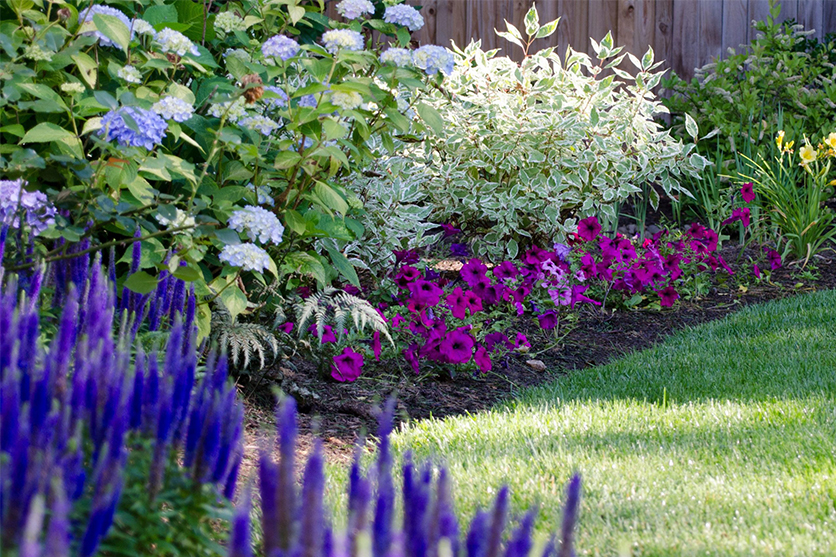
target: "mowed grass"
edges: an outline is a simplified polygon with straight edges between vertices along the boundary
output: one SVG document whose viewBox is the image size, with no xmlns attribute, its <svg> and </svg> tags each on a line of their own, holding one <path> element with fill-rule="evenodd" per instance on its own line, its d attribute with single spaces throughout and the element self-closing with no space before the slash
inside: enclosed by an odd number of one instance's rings
<svg viewBox="0 0 836 557">
<path fill-rule="evenodd" d="M 454 477 L 456 506 L 462 518 L 489 504 L 501 484 L 510 484 L 516 513 L 537 501 L 540 506 L 539 531 L 548 533 L 559 525 L 564 485 L 574 470 L 580 472 L 585 482 L 576 544 L 581 555 L 836 555 L 836 292 L 823 292 L 746 309 L 723 320 L 675 334 L 658 347 L 626 357 L 609 365 L 574 372 L 550 385 L 523 392 L 517 400 L 489 412 L 447 419 L 415 422 L 394 437 L 395 446 L 446 465 Z"/>
</svg>

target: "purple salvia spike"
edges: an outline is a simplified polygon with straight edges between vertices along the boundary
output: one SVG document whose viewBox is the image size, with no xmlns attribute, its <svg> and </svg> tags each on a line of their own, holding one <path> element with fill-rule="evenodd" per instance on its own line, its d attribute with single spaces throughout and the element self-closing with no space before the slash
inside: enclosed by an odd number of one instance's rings
<svg viewBox="0 0 836 557">
<path fill-rule="evenodd" d="M 471 523 L 466 540 L 467 553 L 467 557 L 484 557 L 487 552 L 488 524 L 489 516 L 486 511 L 478 510 Z"/>
<path fill-rule="evenodd" d="M 152 352 L 148 360 L 147 371 L 143 393 L 142 402 L 142 430 L 146 433 L 154 434 L 156 426 L 156 419 L 158 411 L 159 395 L 159 384 L 158 357 L 156 352 Z"/>
<path fill-rule="evenodd" d="M 67 497 L 72 501 L 76 500 L 83 494 L 84 486 L 86 479 L 86 472 L 84 468 L 84 457 L 82 435 L 80 426 L 77 432 L 68 444 L 70 449 L 66 454 L 61 464 L 65 481 Z"/>
<path fill-rule="evenodd" d="M 164 310 L 166 294 L 170 280 L 169 274 L 167 270 L 162 270 L 159 274 L 157 286 L 152 299 L 149 313 L 150 317 L 149 322 L 149 331 L 156 331 L 160 326 L 160 321 Z"/>
<path fill-rule="evenodd" d="M 280 541 L 279 532 L 280 528 L 278 502 L 278 466 L 274 463 L 270 454 L 267 450 L 261 449 L 259 456 L 259 483 L 261 498 L 263 542 L 263 553 L 267 556 L 280 551 Z"/>
<path fill-rule="evenodd" d="M 0 267 L 2 267 L 2 263 L 5 252 L 5 246 L 8 233 L 9 225 L 4 223 L 2 227 L 0 227 Z"/>
<path fill-rule="evenodd" d="M 349 475 L 348 512 L 347 529 L 347 549 L 350 557 L 358 557 L 357 536 L 360 532 L 366 531 L 368 527 L 368 520 L 367 516 L 371 495 L 371 486 L 369 480 L 362 475 L 361 462 L 363 442 L 361 438 L 356 447 L 352 464 Z"/>
<path fill-rule="evenodd" d="M 458 525 L 452 503 L 449 477 L 446 470 L 442 468 L 437 481 L 436 495 L 432 518 L 430 522 L 429 545 L 430 556 L 438 556 L 438 545 L 441 539 L 447 539 L 450 544 L 451 557 L 455 557 L 458 552 Z"/>
<path fill-rule="evenodd" d="M 392 458 L 389 441 L 389 435 L 392 430 L 395 404 L 394 398 L 390 398 L 380 419 L 378 430 L 379 441 L 377 471 L 377 498 L 373 526 L 372 539 L 373 553 L 374 557 L 387 557 L 392 539 L 392 524 L 394 509 L 395 494 L 392 476 Z"/>
<path fill-rule="evenodd" d="M 20 547 L 18 554 L 19 557 L 41 557 L 41 547 L 38 541 L 42 528 L 45 512 L 43 494 L 38 493 L 29 507 L 24 525 Z"/>
<path fill-rule="evenodd" d="M 30 300 L 30 308 L 36 309 L 45 272 L 45 267 L 42 263 L 35 268 L 32 274 L 27 291 L 27 294 Z"/>
<path fill-rule="evenodd" d="M 185 301 L 185 282 L 175 278 L 174 281 L 175 284 L 169 311 L 169 321 L 174 322 L 178 317 L 182 320 Z"/>
<path fill-rule="evenodd" d="M 218 407 L 223 403 L 217 396 L 214 400 L 209 400 L 206 405 L 207 409 L 206 417 L 203 421 L 203 430 L 197 447 L 193 477 L 200 482 L 206 481 L 208 476 L 214 468 L 214 465 L 217 459 L 220 446 L 221 428 L 221 414 Z"/>
<path fill-rule="evenodd" d="M 19 432 L 20 408 L 21 410 L 20 389 L 16 379 L 17 371 L 8 370 L 5 374 L 2 380 L 2 391 L 0 391 L 0 452 L 9 452 L 11 448 L 17 440 Z"/>
<path fill-rule="evenodd" d="M 505 528 L 508 506 L 509 490 L 507 486 L 503 486 L 499 491 L 493 509 L 491 520 L 490 531 L 488 535 L 488 543 L 486 557 L 498 557 L 501 548 L 502 536 Z"/>
<path fill-rule="evenodd" d="M 116 246 L 112 246 L 109 250 L 108 273 L 108 277 L 110 284 L 113 289 L 113 293 L 114 297 L 118 297 L 117 285 L 116 270 L 115 247 Z"/>
<path fill-rule="evenodd" d="M 222 408 L 222 415 L 223 431 L 220 448 L 214 470 L 209 481 L 217 483 L 223 480 L 230 466 L 230 459 L 236 450 L 241 441 L 241 436 L 243 416 L 243 411 L 241 403 L 237 401 L 237 391 L 231 387 L 223 396 L 224 400 Z"/>
<path fill-rule="evenodd" d="M 233 463 L 228 474 L 224 488 L 223 494 L 226 499 L 230 500 L 233 498 L 242 459 L 243 451 L 239 443 L 239 447 L 233 459 Z"/>
<path fill-rule="evenodd" d="M 59 392 L 64 390 L 69 372 L 69 362 L 76 340 L 76 327 L 78 308 L 77 294 L 75 288 L 71 288 L 65 298 L 65 302 L 57 336 L 52 342 L 52 349 L 51 358 L 55 365 L 55 378 Z"/>
<path fill-rule="evenodd" d="M 139 428 L 142 423 L 142 403 L 144 391 L 144 381 L 146 374 L 146 360 L 144 352 L 140 344 L 137 348 L 132 394 L 130 408 L 130 429 L 134 430 Z"/>
<path fill-rule="evenodd" d="M 301 550 L 300 557 L 321 557 L 322 550 L 323 527 L 325 519 L 323 511 L 324 479 L 322 444 L 321 440 L 317 439 L 314 444 L 313 452 L 309 457 L 305 467 L 301 497 L 302 501 L 302 511 L 300 537 Z"/>
<path fill-rule="evenodd" d="M 192 284 L 190 288 L 187 304 L 186 313 L 184 321 L 184 329 L 188 334 L 192 334 L 195 326 L 196 303 L 195 290 L 194 284 Z"/>
<path fill-rule="evenodd" d="M 532 532 L 534 523 L 537 513 L 536 509 L 531 509 L 525 515 L 521 521 L 519 527 L 514 531 L 506 549 L 505 557 L 528 557 L 530 551 L 533 546 L 532 537 Z"/>
<path fill-rule="evenodd" d="M 51 494 L 50 517 L 45 542 L 44 555 L 51 557 L 70 557 L 70 525 L 69 518 L 70 506 L 63 483 L 59 477 L 52 484 Z"/>
<path fill-rule="evenodd" d="M 556 548 L 554 536 L 550 536 L 541 554 L 541 557 L 555 557 L 556 555 L 555 550 Z"/>
<path fill-rule="evenodd" d="M 291 548 L 295 538 L 296 505 L 295 474 L 296 426 L 296 400 L 288 396 L 284 400 L 279 409 L 278 414 L 279 442 L 280 461 L 279 463 L 277 509 L 279 538 L 279 549 L 287 554 Z"/>
<path fill-rule="evenodd" d="M 242 499 L 237 507 L 234 515 L 228 550 L 228 557 L 252 557 L 252 549 L 250 539 L 250 503 L 251 497 L 250 488 L 248 485 L 243 494 Z"/>
<path fill-rule="evenodd" d="M 581 477 L 576 472 L 570 480 L 566 491 L 567 495 L 561 527 L 561 543 L 558 557 L 574 557 L 575 553 L 573 547 L 573 534 L 578 512 L 580 498 L 581 482 Z"/>
<path fill-rule="evenodd" d="M 81 557 L 90 557 L 95 554 L 101 541 L 105 536 L 110 528 L 121 493 L 121 477 L 114 477 L 112 484 L 100 486 L 93 498 L 93 505 L 90 518 L 81 541 L 80 553 Z"/>
</svg>

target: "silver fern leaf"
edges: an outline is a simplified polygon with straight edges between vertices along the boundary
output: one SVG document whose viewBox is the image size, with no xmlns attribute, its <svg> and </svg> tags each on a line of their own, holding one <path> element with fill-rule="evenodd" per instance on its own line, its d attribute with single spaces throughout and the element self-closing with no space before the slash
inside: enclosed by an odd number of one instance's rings
<svg viewBox="0 0 836 557">
<path fill-rule="evenodd" d="M 221 351 L 229 355 L 232 365 L 241 370 L 247 370 L 255 355 L 259 364 L 259 369 L 263 369 L 267 363 L 268 355 L 272 354 L 271 361 L 275 360 L 281 353 L 281 347 L 275 336 L 263 325 L 252 323 L 238 323 L 222 304 L 216 304 L 212 316 L 211 328 L 212 332 L 211 339 Z"/>
<path fill-rule="evenodd" d="M 341 335 L 347 321 L 349 317 L 358 332 L 363 332 L 368 326 L 374 331 L 379 332 L 394 346 L 385 320 L 369 302 L 363 299 L 336 288 L 328 286 L 323 290 L 312 295 L 303 302 L 297 306 L 297 316 L 300 336 L 305 330 L 309 322 L 313 321 L 316 327 L 317 337 L 321 340 L 325 326 L 329 318 L 333 319 L 337 334 Z"/>
</svg>

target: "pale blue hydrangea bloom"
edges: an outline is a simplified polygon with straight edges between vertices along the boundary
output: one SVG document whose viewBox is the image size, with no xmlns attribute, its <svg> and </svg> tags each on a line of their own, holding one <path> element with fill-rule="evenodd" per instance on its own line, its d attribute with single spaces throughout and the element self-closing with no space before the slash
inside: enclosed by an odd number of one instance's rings
<svg viewBox="0 0 836 557">
<path fill-rule="evenodd" d="M 196 45 L 184 35 L 179 32 L 166 27 L 155 36 L 155 42 L 159 44 L 161 51 L 165 53 L 169 52 L 174 53 L 181 57 L 188 53 L 199 57 L 199 51 Z"/>
<path fill-rule="evenodd" d="M 153 111 L 131 106 L 125 106 L 115 110 L 111 110 L 102 117 L 100 134 L 108 141 L 116 140 L 120 146 L 140 146 L 150 150 L 162 141 L 167 129 L 167 124 L 164 119 Z M 125 120 L 125 115 L 134 121 L 137 129 L 132 129 Z"/>
<path fill-rule="evenodd" d="M 310 94 L 304 96 L 300 98 L 298 102 L 298 106 L 303 107 L 307 107 L 314 108 L 318 105 L 315 95 Z"/>
<path fill-rule="evenodd" d="M 152 110 L 167 120 L 173 120 L 177 122 L 183 122 L 191 118 L 194 112 L 194 107 L 189 103 L 176 97 L 169 95 L 152 105 Z"/>
<path fill-rule="evenodd" d="M 361 105 L 363 101 L 363 97 L 357 92 L 349 91 L 351 92 L 335 92 L 331 94 L 330 101 L 332 104 L 344 110 L 351 110 L 355 109 Z"/>
<path fill-rule="evenodd" d="M 247 113 L 245 105 L 245 100 L 243 97 L 239 97 L 233 101 L 228 101 L 220 103 L 211 104 L 209 110 L 209 115 L 220 118 L 225 114 L 227 119 L 232 122 L 237 122 L 246 117 Z"/>
<path fill-rule="evenodd" d="M 218 256 L 220 260 L 236 267 L 241 267 L 243 270 L 261 272 L 270 267 L 271 261 L 269 256 L 265 250 L 260 247 L 250 243 L 245 243 L 236 245 L 226 245 Z"/>
<path fill-rule="evenodd" d="M 361 17 L 365 14 L 374 14 L 375 10 L 374 5 L 368 0 L 342 0 L 336 7 L 338 13 L 347 19 L 353 20 Z"/>
<path fill-rule="evenodd" d="M 216 15 L 214 27 L 224 33 L 233 33 L 237 31 L 244 31 L 248 28 L 244 20 L 244 19 L 234 12 L 230 11 L 222 12 Z"/>
<path fill-rule="evenodd" d="M 279 128 L 279 124 L 267 117 L 259 115 L 249 116 L 238 121 L 239 125 L 251 130 L 258 131 L 264 135 L 269 136 L 274 131 Z"/>
<path fill-rule="evenodd" d="M 393 6 L 387 7 L 384 14 L 384 21 L 406 27 L 411 31 L 416 31 L 420 29 L 424 26 L 424 19 L 418 10 L 406 4 L 401 4 Z"/>
<path fill-rule="evenodd" d="M 393 47 L 386 50 L 380 56 L 380 61 L 385 64 L 393 64 L 399 67 L 405 67 L 413 65 L 413 56 L 411 50 L 404 48 L 397 48 Z"/>
<path fill-rule="evenodd" d="M 261 99 L 269 108 L 282 108 L 286 106 L 288 97 L 284 90 L 275 86 L 265 86 L 263 90 L 276 94 L 277 98 L 273 97 L 269 98 L 265 97 Z"/>
<path fill-rule="evenodd" d="M 143 19 L 139 18 L 135 18 L 132 22 L 132 29 L 134 33 L 145 35 L 149 35 L 153 36 L 157 33 L 151 24 Z"/>
<path fill-rule="evenodd" d="M 79 18 L 81 24 L 94 21 L 94 15 L 106 15 L 116 17 L 129 29 L 131 28 L 131 22 L 123 12 L 117 9 L 108 6 L 100 5 L 93 5 L 82 14 Z M 85 35 L 90 35 L 97 38 L 99 45 L 107 47 L 115 46 L 119 46 L 103 34 L 97 31 L 89 31 L 82 33 Z M 132 33 L 131 39 L 134 37 Z"/>
<path fill-rule="evenodd" d="M 196 223 L 195 218 L 189 215 L 186 211 L 176 208 L 175 218 L 169 219 L 160 214 L 156 215 L 156 218 L 161 225 L 171 229 L 187 227 L 194 227 Z M 186 230 L 179 230 L 173 234 L 184 234 Z"/>
<path fill-rule="evenodd" d="M 298 43 L 294 40 L 288 37 L 281 35 L 275 35 L 263 43 L 261 47 L 262 53 L 266 60 L 275 64 L 275 59 L 280 59 L 285 61 L 297 55 L 300 49 Z"/>
<path fill-rule="evenodd" d="M 117 76 L 127 82 L 137 84 L 141 83 L 142 77 L 138 69 L 131 65 L 127 65 L 117 70 Z"/>
<path fill-rule="evenodd" d="M 264 205 L 273 206 L 274 203 L 269 186 L 263 185 L 258 187 L 251 183 L 246 184 L 247 189 L 256 193 L 257 197 L 257 204 Z"/>
<path fill-rule="evenodd" d="M 233 212 L 229 219 L 228 224 L 230 228 L 238 232 L 245 232 L 251 241 L 256 241 L 263 243 L 271 242 L 277 245 L 281 243 L 283 235 L 284 228 L 274 213 L 257 206 L 249 205 L 241 209 Z"/>
<path fill-rule="evenodd" d="M 364 40 L 362 34 L 353 30 L 345 29 L 336 29 L 325 32 L 322 36 L 322 42 L 328 52 L 335 54 L 341 50 L 361 51 L 364 47 Z"/>
<path fill-rule="evenodd" d="M 24 224 L 29 226 L 33 233 L 37 235 L 41 233 L 54 223 L 55 209 L 44 193 L 38 191 L 30 192 L 23 188 L 25 183 L 23 179 L 15 180 L 0 180 L 0 224 L 16 228 L 21 227 L 21 213 L 25 220 Z"/>
<path fill-rule="evenodd" d="M 421 47 L 414 51 L 413 55 L 413 59 L 415 66 L 425 71 L 426 74 L 431 75 L 440 72 L 445 75 L 450 75 L 454 69 L 455 61 L 452 53 L 443 47 L 434 45 L 427 45 Z"/>
</svg>

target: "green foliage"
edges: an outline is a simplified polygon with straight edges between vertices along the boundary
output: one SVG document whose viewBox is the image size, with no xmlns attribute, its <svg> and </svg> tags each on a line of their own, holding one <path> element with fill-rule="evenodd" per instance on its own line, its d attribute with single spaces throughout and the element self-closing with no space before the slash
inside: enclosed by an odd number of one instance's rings
<svg viewBox="0 0 836 557">
<path fill-rule="evenodd" d="M 497 51 L 482 51 L 479 41 L 457 50 L 456 71 L 440 88 L 422 96 L 422 101 L 435 108 L 447 124 L 442 134 L 428 137 L 425 143 L 406 152 L 415 160 L 416 172 L 424 176 L 424 190 L 435 209 L 430 217 L 439 222 L 457 222 L 469 235 L 478 237 L 473 251 L 491 258 L 514 257 L 525 243 L 547 244 L 573 229 L 579 216 L 600 213 L 614 220 L 617 204 L 637 195 L 646 197 L 650 205 L 658 207 L 659 189 L 670 197 L 679 193 L 682 176 L 695 176 L 706 166 L 703 157 L 692 153 L 693 146 L 674 139 L 653 120 L 653 116 L 666 110 L 651 91 L 662 80 L 651 49 L 640 60 L 630 54 L 629 58 L 639 71 L 634 77 L 618 67 L 626 56 L 614 46 L 611 34 L 595 45 L 597 60 L 569 48 L 563 63 L 551 47 L 526 56 L 519 64 L 506 57 L 496 57 Z M 508 32 L 524 48 L 541 30 L 534 14 L 526 20 L 528 40 L 524 45 L 521 33 L 509 25 Z M 616 75 L 601 76 L 606 68 Z"/>
<path fill-rule="evenodd" d="M 336 29 L 368 34 L 373 29 L 395 46 L 407 46 L 409 36 L 397 26 L 375 18 L 344 23 L 327 19 L 322 2 L 240 0 L 211 8 L 182 0 L 117 0 L 106 5 L 132 22 L 129 29 L 120 17 L 100 13 L 84 22 L 89 5 L 24 1 L 11 3 L 0 19 L 0 75 L 3 81 L 0 115 L 0 179 L 23 179 L 65 212 L 36 242 L 34 257 L 49 261 L 66 254 L 67 246 L 85 237 L 94 248 L 128 239 L 139 229 L 145 249 L 139 275 L 128 280 L 127 288 L 153 289 L 153 280 L 163 267 L 194 284 L 199 297 L 223 291 L 222 300 L 234 316 L 244 292 L 227 276 L 216 282 L 222 262 L 218 252 L 253 238 L 226 227 L 231 214 L 247 205 L 262 205 L 277 216 L 285 229 L 279 240 L 260 242 L 270 262 L 244 279 L 263 280 L 262 273 L 270 273 L 283 284 L 315 279 L 321 286 L 340 276 L 356 284 L 357 275 L 346 256 L 325 238 L 349 243 L 363 234 L 357 219 L 362 204 L 342 183 L 342 177 L 369 165 L 386 150 L 371 145 L 392 146 L 399 136 L 422 133 L 426 124 L 406 116 L 414 91 L 442 78 L 440 73 L 430 77 L 414 66 L 400 67 L 379 61 L 380 42 L 359 50 L 329 51 L 321 45 L 323 32 Z M 108 114 L 123 107 L 149 110 L 169 96 L 194 110 L 187 118 L 165 117 L 167 128 L 160 142 L 142 146 L 122 146 L 107 137 L 112 125 Z M 269 57 L 261 47 L 276 34 L 297 41 L 302 49 L 294 56 Z M 166 29 L 182 33 L 191 43 L 180 52 L 165 48 L 156 34 Z M 6 253 L 6 268 L 31 264 L 11 248 Z M 147 126 L 126 116 L 127 135 L 142 133 Z M 205 304 L 201 316 L 204 335 L 209 328 Z M 53 249 L 53 240 L 67 242 Z M 226 23 L 215 26 L 222 14 Z"/>
<path fill-rule="evenodd" d="M 723 59 L 712 62 L 697 70 L 695 77 L 689 83 L 674 75 L 664 82 L 664 87 L 674 93 L 663 101 L 674 117 L 674 128 L 683 137 L 684 114 L 691 114 L 703 132 L 717 130 L 723 142 L 723 152 L 727 154 L 738 149 L 747 141 L 756 141 L 751 128 L 755 124 L 754 134 L 761 132 L 762 126 L 776 128 L 780 111 L 784 114 L 781 128 L 794 137 L 818 137 L 829 132 L 836 121 L 836 34 L 827 34 L 821 43 L 809 36 L 812 32 L 791 21 L 780 23 L 781 3 L 773 3 L 767 20 L 754 23 L 757 37 L 740 52 L 732 51 Z"/>
<path fill-rule="evenodd" d="M 342 336 L 349 323 L 349 318 L 354 327 L 354 332 L 363 333 L 367 326 L 373 330 L 380 333 L 393 343 L 386 321 L 378 311 L 367 301 L 341 290 L 331 287 L 325 289 L 312 295 L 297 306 L 297 312 L 299 335 L 303 334 L 308 324 L 312 322 L 316 330 L 316 336 L 321 339 L 326 325 L 332 324 L 338 338 Z"/>
<path fill-rule="evenodd" d="M 212 315 L 210 344 L 216 344 L 218 349 L 229 356 L 231 365 L 240 373 L 246 373 L 252 360 L 257 359 L 259 369 L 263 369 L 267 363 L 274 361 L 282 352 L 278 340 L 269 329 L 259 323 L 242 323 L 237 321 L 222 303 L 217 303 Z"/>
</svg>

